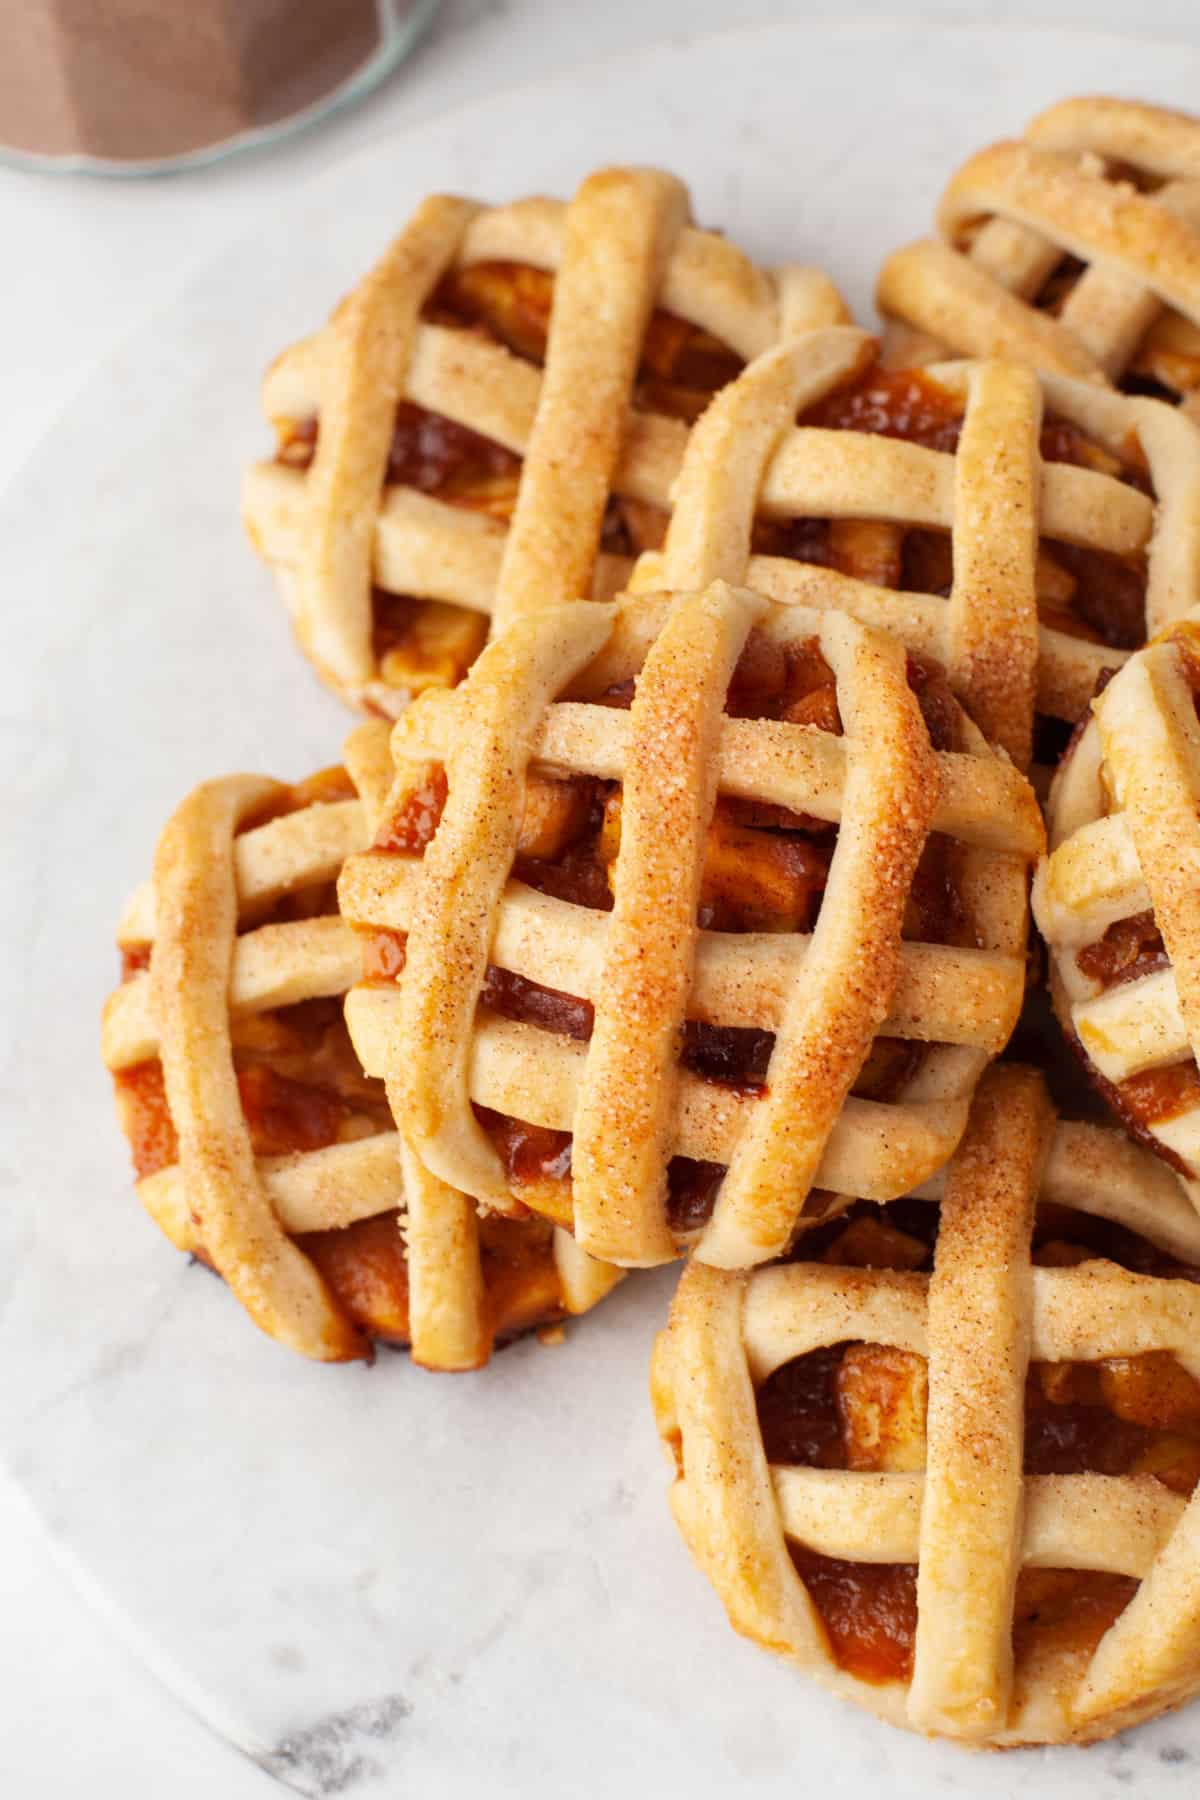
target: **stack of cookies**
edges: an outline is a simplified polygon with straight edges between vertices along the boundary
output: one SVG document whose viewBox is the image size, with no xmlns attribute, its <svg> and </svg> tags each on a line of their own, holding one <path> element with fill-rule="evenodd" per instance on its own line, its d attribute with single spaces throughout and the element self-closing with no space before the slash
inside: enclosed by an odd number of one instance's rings
<svg viewBox="0 0 1200 1800">
<path fill-rule="evenodd" d="M 1200 1690 L 1200 693 L 1200 122 L 1125 101 L 1067 101 L 951 178 L 931 240 L 891 254 L 880 277 L 881 340 L 853 326 L 832 280 L 814 268 L 764 268 L 691 219 L 687 190 L 669 174 L 616 166 L 588 176 L 571 202 L 428 200 L 320 332 L 281 355 L 263 385 L 275 454 L 246 472 L 244 514 L 316 673 L 363 714 L 337 765 L 294 784 L 245 774 L 209 781 L 181 802 L 119 924 L 125 978 L 105 1009 L 104 1048 L 145 1207 L 173 1243 L 218 1272 L 259 1327 L 303 1356 L 339 1362 L 403 1344 L 426 1370 L 481 1370 L 501 1344 L 597 1306 L 628 1271 L 684 1261 L 651 1379 L 678 1526 L 738 1628 L 894 1723 L 976 1744 L 1077 1742 L 1105 1736 Z"/>
</svg>

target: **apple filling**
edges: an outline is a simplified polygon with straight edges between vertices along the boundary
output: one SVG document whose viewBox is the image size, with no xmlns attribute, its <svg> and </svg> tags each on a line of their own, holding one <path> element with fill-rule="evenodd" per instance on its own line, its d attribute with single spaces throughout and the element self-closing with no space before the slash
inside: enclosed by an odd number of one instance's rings
<svg viewBox="0 0 1200 1800">
<path fill-rule="evenodd" d="M 1171 1354 L 1154 1352 L 1087 1362 L 1030 1364 L 1025 1387 L 1024 1467 L 1027 1474 L 1149 1474 L 1180 1495 L 1190 1495 L 1200 1481 L 1200 1386 Z M 849 1342 L 818 1349 L 782 1365 L 758 1389 L 758 1414 L 767 1459 L 771 1464 L 878 1472 L 917 1472 L 924 1468 L 928 1384 L 925 1358 L 890 1346 Z M 794 1543 L 790 1552 L 825 1628 L 835 1662 L 861 1679 L 875 1683 L 906 1680 L 911 1676 L 917 1617 L 916 1565 L 860 1563 L 825 1557 Z M 1051 1648 L 1089 1653 L 1136 1592 L 1137 1580 L 1103 1571 L 1027 1568 L 1018 1577 L 1012 1634 L 1016 1658 Z M 861 1204 L 805 1240 L 806 1259 L 867 1268 L 929 1269 L 936 1230 L 935 1206 L 903 1201 L 883 1212 Z M 1194 1279 L 1195 1272 L 1168 1259 L 1126 1229 L 1091 1216 L 1047 1206 L 1039 1210 L 1033 1260 L 1044 1266 L 1063 1266 L 1102 1256 L 1144 1274 Z"/>
</svg>

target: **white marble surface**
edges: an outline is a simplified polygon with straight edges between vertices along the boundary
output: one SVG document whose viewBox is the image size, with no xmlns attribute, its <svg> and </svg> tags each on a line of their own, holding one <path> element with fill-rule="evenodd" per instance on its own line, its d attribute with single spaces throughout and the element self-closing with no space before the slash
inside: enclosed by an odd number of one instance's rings
<svg viewBox="0 0 1200 1800">
<path fill-rule="evenodd" d="M 328 1792 L 513 1793 L 536 1777 L 573 1792 L 725 1790 L 735 1778 L 782 1795 L 817 1757 L 830 1791 L 1006 1793 L 1019 1775 L 1049 1794 L 1186 1791 L 1200 1720 L 1170 1721 L 1090 1757 L 981 1761 L 912 1744 L 829 1708 L 729 1635 L 670 1532 L 644 1392 L 645 1354 L 667 1283 L 632 1286 L 558 1352 L 511 1351 L 491 1377 L 439 1384 L 390 1358 L 372 1373 L 300 1370 L 232 1321 L 218 1285 L 173 1259 L 133 1211 L 94 1058 L 95 1011 L 109 968 L 109 921 L 122 888 L 144 863 L 163 808 L 191 778 L 242 762 L 297 773 L 328 758 L 344 721 L 299 669 L 230 517 L 237 460 L 258 441 L 250 391 L 260 361 L 291 330 L 311 324 L 419 188 L 443 182 L 496 192 L 565 187 L 591 157 L 631 153 L 676 162 L 695 182 L 701 212 L 762 250 L 827 256 L 861 302 L 876 251 L 918 227 L 953 155 L 1072 86 L 1112 87 L 1194 104 L 1198 57 L 1008 31 L 974 46 L 943 23 L 987 15 L 989 5 L 926 5 L 926 26 L 832 41 L 732 38 L 714 54 L 675 52 L 601 81 L 569 82 L 532 101 L 462 115 L 339 173 L 333 159 L 445 106 L 604 52 L 728 22 L 727 5 L 648 0 L 636 9 L 461 1 L 413 66 L 355 116 L 256 161 L 150 186 L 42 181 L 0 170 L 0 226 L 11 249 L 0 305 L 9 350 L 0 423 L 0 476 L 18 469 L 43 431 L 52 434 L 0 509 L 16 649 L 0 672 L 12 858 L 22 875 L 0 937 L 20 954 L 3 972 L 4 1078 L 7 1205 L 0 1217 L 0 1442 L 21 1489 L 0 1493 L 0 1791 L 23 1796 L 262 1796 L 280 1789 L 168 1699 L 123 1635 L 193 1704 L 278 1770 Z M 1133 23 L 1200 44 L 1194 0 L 1144 0 Z M 1060 2 L 1056 17 L 1130 27 L 1127 7 Z M 219 631 L 235 629 L 266 676 L 219 654 Z M 72 1559 L 108 1617 L 88 1609 L 54 1564 Z M 746 8 L 753 17 L 814 16 L 816 6 Z M 27 1492 L 54 1534 L 54 1556 L 27 1515 Z M 208 267 L 225 237 L 240 228 L 256 236 Z M 1022 0 L 1004 18 L 1044 20 L 1043 6 Z M 480 1524 L 478 1468 L 492 1497 Z"/>
</svg>

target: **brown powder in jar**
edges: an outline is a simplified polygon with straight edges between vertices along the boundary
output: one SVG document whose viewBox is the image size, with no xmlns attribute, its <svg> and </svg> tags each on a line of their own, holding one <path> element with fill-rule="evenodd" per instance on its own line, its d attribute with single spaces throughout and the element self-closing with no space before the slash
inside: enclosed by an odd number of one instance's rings
<svg viewBox="0 0 1200 1800">
<path fill-rule="evenodd" d="M 383 40 L 376 0 L 223 0 L 191 0 L 183 7 L 170 0 L 25 0 L 4 9 L 0 30 L 0 142 L 22 151 L 50 156 L 80 154 L 118 162 L 178 157 L 289 117 L 331 94 L 371 57 Z"/>
</svg>

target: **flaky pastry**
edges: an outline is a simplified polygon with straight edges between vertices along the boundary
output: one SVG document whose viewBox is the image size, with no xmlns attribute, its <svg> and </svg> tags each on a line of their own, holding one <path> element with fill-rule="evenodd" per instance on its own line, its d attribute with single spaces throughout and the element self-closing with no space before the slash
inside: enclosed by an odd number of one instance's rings
<svg viewBox="0 0 1200 1800">
<path fill-rule="evenodd" d="M 893 323 L 886 338 L 889 358 L 904 365 L 940 359 L 947 353 L 1012 357 L 1059 375 L 1178 399 L 1194 415 L 1200 383 L 1200 118 L 1123 98 L 1083 97 L 1057 103 L 1032 121 L 1022 140 L 997 144 L 974 155 L 950 180 L 937 211 L 938 236 L 893 253 L 883 267 L 878 284 L 879 311 Z"/>
<path fill-rule="evenodd" d="M 690 1263 L 653 1359 L 652 1398 L 674 1476 L 670 1502 L 679 1528 L 739 1629 L 842 1695 L 910 1729 L 990 1746 L 1098 1739 L 1180 1702 L 1200 1688 L 1200 1234 L 1200 1220 L 1171 1172 L 1114 1130 L 1055 1121 L 1038 1076 L 1011 1064 L 984 1078 L 960 1152 L 928 1197 L 836 1224 L 814 1258 L 741 1274 Z"/>
<path fill-rule="evenodd" d="M 368 981 L 350 993 L 346 1015 L 364 1066 L 385 1078 L 426 1185 L 406 1166 L 410 1212 L 437 1243 L 477 1200 L 498 1210 L 520 1202 L 572 1226 L 583 1248 L 619 1265 L 659 1263 L 693 1240 L 700 1258 L 737 1267 L 776 1256 L 836 1192 L 890 1200 L 925 1178 L 953 1153 L 981 1070 L 1008 1039 L 1024 992 L 1025 875 L 1043 833 L 1030 786 L 1004 755 L 991 752 L 934 666 L 906 657 L 901 643 L 842 612 L 775 603 L 720 576 L 743 558 L 749 513 L 783 418 L 743 436 L 725 479 L 685 498 L 694 529 L 693 590 L 529 612 L 495 637 L 458 691 L 421 696 L 392 732 L 398 775 L 372 852 L 348 860 L 338 891 L 343 916 L 368 935 Z"/>
<path fill-rule="evenodd" d="M 1102 679 L 1151 633 L 1184 610 L 1200 587 L 1200 434 L 1172 409 L 1003 362 L 944 364 L 906 371 L 881 368 L 866 334 L 843 328 L 813 332 L 761 356 L 717 397 L 694 430 L 675 490 L 676 508 L 662 550 L 643 552 L 635 569 L 634 588 L 691 587 L 712 526 L 708 500 L 753 464 L 758 485 L 735 499 L 741 535 L 719 572 L 783 602 L 847 612 L 864 623 L 896 633 L 912 651 L 940 661 L 975 723 L 1024 767 L 1029 763 L 1036 715 L 1074 723 Z M 746 446 L 769 438 L 771 454 L 755 463 Z"/>
<path fill-rule="evenodd" d="M 276 571 L 301 643 L 323 677 L 351 702 L 394 717 L 412 692 L 456 683 L 483 643 L 490 616 L 559 598 L 610 597 L 624 585 L 634 551 L 660 538 L 690 420 L 743 363 L 796 330 L 846 316 L 828 279 L 812 270 L 763 271 L 718 235 L 692 226 L 687 191 L 674 177 L 650 169 L 614 168 L 589 175 L 570 204 L 539 198 L 491 208 L 446 196 L 429 199 L 320 333 L 285 352 L 267 374 L 262 401 L 278 437 L 278 456 L 247 471 L 242 507 L 251 538 Z"/>
<path fill-rule="evenodd" d="M 1192 1181 L 1200 1175 L 1200 885 L 1200 820 L 1197 813 L 1200 772 L 1200 616 L 1193 612 L 1132 658 L 1101 692 L 1056 775 L 1047 809 L 1051 852 L 1038 873 L 1034 889 L 1036 916 L 1050 953 L 1052 993 L 1060 1021 L 1104 1096 L 1127 1125 Z"/>
<path fill-rule="evenodd" d="M 126 976 L 104 1009 L 103 1056 L 113 1075 L 119 1116 L 132 1146 L 142 1204 L 172 1242 L 215 1268 L 261 1328 L 289 1348 L 322 1360 L 368 1356 L 373 1342 L 413 1343 L 414 1357 L 431 1367 L 477 1366 L 495 1342 L 590 1307 L 610 1290 L 619 1273 L 592 1262 L 567 1235 L 537 1219 L 484 1220 L 445 1284 L 459 1283 L 448 1299 L 421 1289 L 406 1258 L 400 1152 L 382 1084 L 365 1076 L 345 1033 L 341 997 L 361 973 L 359 940 L 335 912 L 334 884 L 346 857 L 364 848 L 390 780 L 386 726 L 365 726 L 346 746 L 349 769 L 332 769 L 295 787 L 248 775 L 209 782 L 186 798 L 161 835 L 153 879 L 134 894 L 118 929 Z M 472 1360 L 443 1359 L 435 1333 L 419 1339 L 410 1318 L 435 1316 L 440 1302 L 476 1321 Z"/>
</svg>

